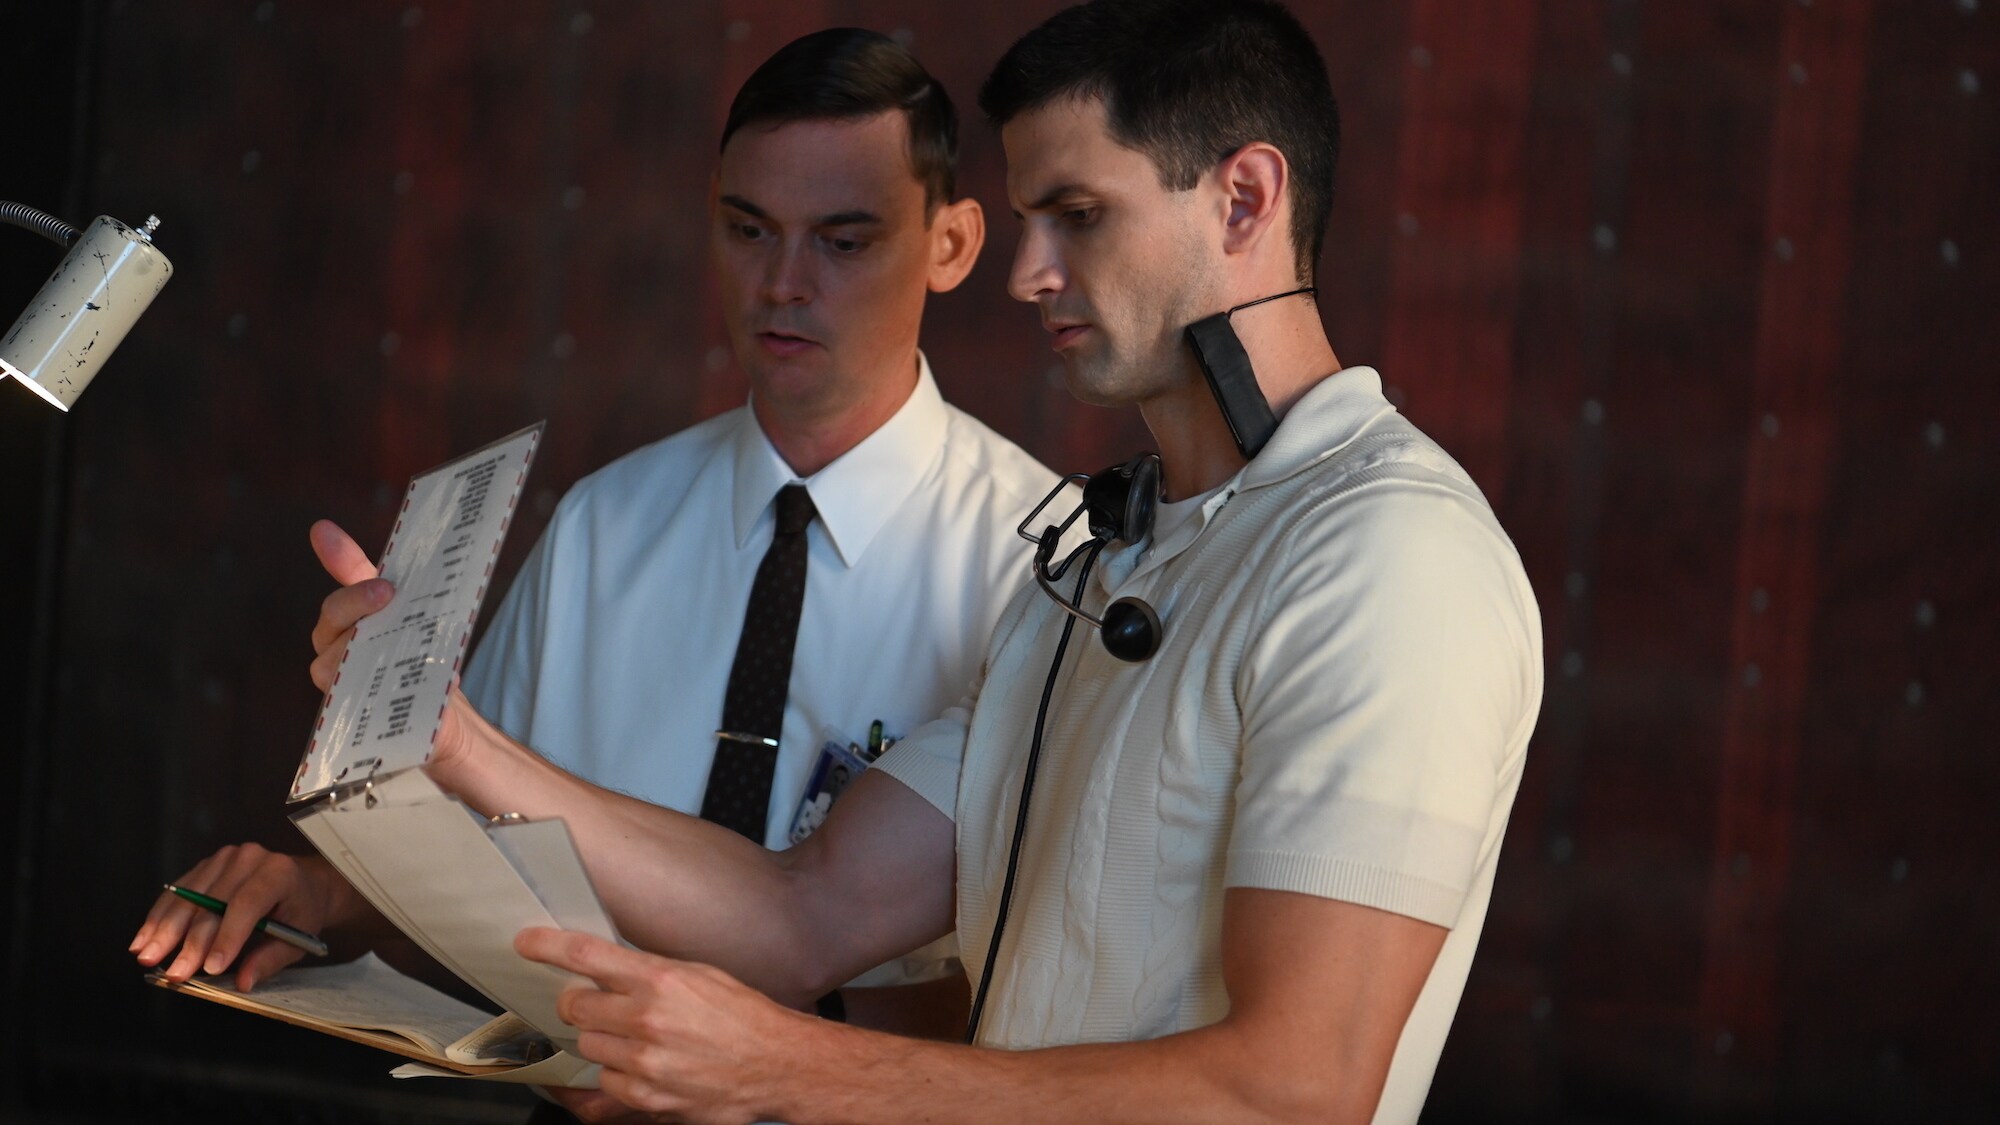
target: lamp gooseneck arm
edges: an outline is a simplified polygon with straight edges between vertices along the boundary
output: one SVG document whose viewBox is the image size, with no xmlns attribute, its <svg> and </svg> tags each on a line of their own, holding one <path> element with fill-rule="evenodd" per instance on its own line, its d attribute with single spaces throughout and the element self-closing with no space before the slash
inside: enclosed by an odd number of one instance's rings
<svg viewBox="0 0 2000 1125">
<path fill-rule="evenodd" d="M 72 244 L 80 233 L 78 228 L 52 215 L 27 205 L 9 201 L 0 201 L 0 221 L 40 234 L 66 248 Z"/>
</svg>

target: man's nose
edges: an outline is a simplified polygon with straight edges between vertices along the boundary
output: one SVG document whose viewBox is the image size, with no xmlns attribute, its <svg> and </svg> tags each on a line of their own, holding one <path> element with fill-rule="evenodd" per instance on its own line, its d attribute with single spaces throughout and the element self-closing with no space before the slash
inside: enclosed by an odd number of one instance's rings
<svg viewBox="0 0 2000 1125">
<path fill-rule="evenodd" d="M 1063 286 L 1059 260 L 1050 239 L 1030 226 L 1023 229 L 1011 267 L 1008 286 L 1010 295 L 1022 302 L 1034 302 L 1043 294 L 1059 292 Z"/>
<path fill-rule="evenodd" d="M 780 246 L 767 262 L 762 288 L 765 300 L 774 304 L 795 304 L 809 302 L 814 294 L 813 264 L 808 248 L 796 242 L 788 241 Z"/>
</svg>

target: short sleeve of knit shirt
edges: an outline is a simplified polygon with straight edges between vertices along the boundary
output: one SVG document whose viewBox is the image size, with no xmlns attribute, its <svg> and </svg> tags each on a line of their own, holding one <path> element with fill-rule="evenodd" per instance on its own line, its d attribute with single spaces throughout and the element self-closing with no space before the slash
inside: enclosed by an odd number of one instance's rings
<svg viewBox="0 0 2000 1125">
<path fill-rule="evenodd" d="M 1539 701 L 1535 604 L 1517 555 L 1486 507 L 1450 487 L 1407 478 L 1379 482 L 1339 495 L 1302 514 L 1275 549 L 1236 681 L 1242 716 L 1242 758 L 1225 885 L 1285 890 L 1344 900 L 1451 927 L 1491 849 L 1497 847 Z"/>
</svg>

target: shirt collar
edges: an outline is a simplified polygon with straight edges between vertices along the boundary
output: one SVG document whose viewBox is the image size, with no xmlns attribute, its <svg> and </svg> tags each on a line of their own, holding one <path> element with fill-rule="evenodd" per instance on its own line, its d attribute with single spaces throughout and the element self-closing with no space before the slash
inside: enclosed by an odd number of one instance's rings
<svg viewBox="0 0 2000 1125">
<path fill-rule="evenodd" d="M 942 450 L 949 415 L 925 356 L 918 352 L 918 379 L 911 395 L 891 418 L 856 446 L 804 481 L 825 532 L 845 565 L 852 568 L 890 517 L 915 489 Z M 733 517 L 737 548 L 743 549 L 780 488 L 798 479 L 757 423 L 754 411 L 746 408 L 734 435 Z"/>
<path fill-rule="evenodd" d="M 1198 511 L 1157 544 L 1150 539 L 1106 556 L 1098 575 L 1107 592 L 1164 564 L 1194 544 L 1216 513 L 1238 493 L 1282 481 L 1334 455 L 1394 408 L 1382 394 L 1380 374 L 1371 367 L 1349 367 L 1315 384 L 1291 407 L 1262 451 L 1232 478 L 1208 496 Z"/>
<path fill-rule="evenodd" d="M 1282 481 L 1334 455 L 1386 415 L 1396 411 L 1383 395 L 1380 374 L 1371 367 L 1348 367 L 1312 386 L 1288 411 L 1264 449 L 1237 474 L 1227 487 L 1236 493 Z"/>
</svg>

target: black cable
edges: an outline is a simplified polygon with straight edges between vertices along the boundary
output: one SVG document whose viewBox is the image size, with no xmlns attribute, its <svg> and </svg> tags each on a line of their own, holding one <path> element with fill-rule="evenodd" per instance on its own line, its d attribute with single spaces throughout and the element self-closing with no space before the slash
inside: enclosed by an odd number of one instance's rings
<svg viewBox="0 0 2000 1125">
<path fill-rule="evenodd" d="M 1025 768 L 1009 853 L 1008 864 L 980 984 L 972 1005 L 964 1041 L 967 1045 L 974 1043 L 993 976 L 1015 884 L 1030 799 L 1042 748 L 1048 709 L 1066 650 L 1078 618 L 1072 613 L 1067 615 L 1040 702 L 1028 759 Z M 1073 597 L 1075 604 L 1081 606 L 1086 582 L 1096 559 L 1105 545 L 1104 540 L 1095 540 L 1086 545 L 1089 552 L 1084 558 Z"/>
<path fill-rule="evenodd" d="M 72 244 L 80 232 L 78 228 L 48 213 L 21 203 L 0 200 L 0 221 L 40 234 L 66 248 Z"/>
</svg>

